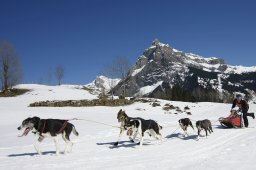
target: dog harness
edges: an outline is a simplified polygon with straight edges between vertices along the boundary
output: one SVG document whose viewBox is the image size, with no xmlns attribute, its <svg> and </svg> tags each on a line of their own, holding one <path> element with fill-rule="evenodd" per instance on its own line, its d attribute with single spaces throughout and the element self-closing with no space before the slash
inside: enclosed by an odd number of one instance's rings
<svg viewBox="0 0 256 170">
<path fill-rule="evenodd" d="M 42 130 L 40 132 L 40 136 L 42 136 L 42 134 L 45 128 L 46 124 L 46 120 L 44 120 L 44 122 Z"/>
<path fill-rule="evenodd" d="M 153 119 L 152 121 L 151 118 L 148 126 L 148 129 L 150 129 Z"/>
<path fill-rule="evenodd" d="M 56 133 L 62 133 L 66 126 L 67 126 L 68 120 L 66 120 L 63 125 L 62 128 Z"/>
<path fill-rule="evenodd" d="M 62 133 L 66 126 L 67 126 L 68 120 L 66 120 L 61 128 L 57 133 L 57 134 Z M 43 131 L 44 132 L 46 125 L 46 120 L 44 120 L 43 128 L 42 128 L 40 132 L 40 136 L 42 136 Z M 40 123 L 39 126 L 40 128 Z"/>
</svg>

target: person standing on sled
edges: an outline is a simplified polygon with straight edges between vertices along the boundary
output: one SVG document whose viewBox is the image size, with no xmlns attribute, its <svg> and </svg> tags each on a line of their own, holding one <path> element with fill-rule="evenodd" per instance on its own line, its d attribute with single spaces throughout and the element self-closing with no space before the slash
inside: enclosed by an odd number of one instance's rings
<svg viewBox="0 0 256 170">
<path fill-rule="evenodd" d="M 254 120 L 255 116 L 254 113 L 247 113 L 249 108 L 249 107 L 248 103 L 244 100 L 242 99 L 242 95 L 238 94 L 237 93 L 235 100 L 234 98 L 231 110 L 237 106 L 238 108 L 239 106 L 239 112 L 240 110 L 243 114 L 243 118 L 245 127 L 248 127 L 249 124 L 247 116 L 249 116 L 253 118 Z"/>
</svg>

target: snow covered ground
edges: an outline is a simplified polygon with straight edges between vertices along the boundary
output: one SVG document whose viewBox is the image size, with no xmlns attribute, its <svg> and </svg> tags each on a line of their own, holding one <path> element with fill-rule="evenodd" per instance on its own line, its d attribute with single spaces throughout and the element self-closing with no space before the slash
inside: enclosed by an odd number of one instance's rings
<svg viewBox="0 0 256 170">
<path fill-rule="evenodd" d="M 225 170 L 232 169 L 256 169 L 254 162 L 256 155 L 256 128 L 238 129 L 225 129 L 221 128 L 216 120 L 220 117 L 227 117 L 232 104 L 206 103 L 196 103 L 174 102 L 161 100 L 161 107 L 153 107 L 148 103 L 136 103 L 130 106 L 118 107 L 64 107 L 60 108 L 42 107 L 33 108 L 28 106 L 31 102 L 46 100 L 92 99 L 96 97 L 81 89 L 77 86 L 62 86 L 20 85 L 21 88 L 29 88 L 33 90 L 21 96 L 6 98 L 0 98 L 0 111 L 1 115 L 0 124 L 0 169 L 6 170 L 13 169 L 63 169 L 130 169 L 134 170 L 145 169 L 194 169 L 198 170 L 213 169 L 221 169 Z M 73 152 L 65 155 L 61 152 L 60 156 L 55 156 L 55 147 L 52 139 L 46 139 L 42 142 L 41 147 L 43 155 L 39 157 L 34 149 L 33 145 L 36 140 L 35 135 L 31 133 L 24 137 L 16 137 L 22 133 L 16 129 L 26 117 L 37 116 L 44 118 L 57 118 L 61 119 L 80 118 L 100 122 L 111 125 L 118 125 L 116 117 L 117 113 L 120 109 L 124 109 L 129 116 L 138 116 L 148 119 L 153 119 L 163 126 L 162 134 L 167 140 L 160 144 L 146 134 L 144 144 L 141 148 L 138 146 L 129 142 L 127 136 L 123 136 L 120 146 L 116 148 L 112 148 L 112 143 L 116 141 L 118 137 L 119 129 L 114 127 L 83 120 L 75 120 L 71 121 L 75 126 L 80 135 L 77 137 L 71 134 L 71 139 L 74 143 Z M 213 121 L 213 133 L 206 139 L 201 137 L 199 141 L 196 140 L 196 130 L 188 129 L 190 136 L 185 138 L 182 136 L 182 132 L 180 128 L 178 130 L 178 119 L 188 117 L 194 121 L 207 118 Z M 170 113 L 166 113 L 162 108 L 165 103 L 170 103 L 181 108 L 188 106 L 192 115 L 189 116 L 185 113 L 176 114 Z M 250 127 L 256 127 L 256 121 L 249 117 Z M 256 108 L 255 104 L 251 103 L 249 112 L 255 112 Z M 60 146 L 62 152 L 64 149 L 64 143 L 60 137 Z"/>
</svg>

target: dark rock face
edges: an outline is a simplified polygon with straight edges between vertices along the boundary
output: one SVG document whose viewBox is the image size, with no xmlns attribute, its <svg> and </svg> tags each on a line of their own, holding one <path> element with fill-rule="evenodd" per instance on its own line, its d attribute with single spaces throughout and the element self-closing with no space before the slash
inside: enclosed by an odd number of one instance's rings
<svg viewBox="0 0 256 170">
<path fill-rule="evenodd" d="M 113 90 L 116 95 L 121 94 L 125 88 L 126 96 L 145 96 L 168 99 L 173 99 L 171 96 L 173 92 L 171 91 L 173 87 L 178 85 L 185 93 L 189 93 L 189 96 L 194 97 L 197 89 L 206 89 L 208 92 L 217 93 L 213 96 L 217 95 L 220 101 L 222 98 L 232 94 L 235 92 L 242 92 L 248 95 L 248 89 L 255 92 L 256 88 L 255 84 L 256 80 L 256 72 L 249 72 L 240 74 L 236 74 L 234 68 L 227 65 L 223 59 L 215 58 L 206 58 L 193 54 L 181 52 L 167 45 L 155 40 L 149 48 L 144 51 L 143 55 L 139 57 L 137 62 L 129 71 L 125 79 L 121 80 L 117 86 Z M 207 91 L 203 92 L 207 94 Z"/>
</svg>

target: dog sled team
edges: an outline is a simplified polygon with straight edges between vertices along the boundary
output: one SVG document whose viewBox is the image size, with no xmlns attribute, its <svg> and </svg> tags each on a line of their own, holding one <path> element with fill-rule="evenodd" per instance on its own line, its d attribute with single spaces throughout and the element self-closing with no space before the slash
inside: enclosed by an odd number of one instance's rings
<svg viewBox="0 0 256 170">
<path fill-rule="evenodd" d="M 121 128 L 119 136 L 118 141 L 114 143 L 114 147 L 118 145 L 122 135 L 123 134 L 125 130 L 127 130 L 127 134 L 129 137 L 131 142 L 135 142 L 135 138 L 139 135 L 139 143 L 138 143 L 141 147 L 143 144 L 143 140 L 145 132 L 148 132 L 149 136 L 153 137 L 157 140 L 161 142 L 163 141 L 163 138 L 160 132 L 162 128 L 156 121 L 150 119 L 148 120 L 138 117 L 134 118 L 130 117 L 121 109 L 118 113 L 117 116 L 118 122 L 122 123 L 121 124 Z M 198 130 L 198 138 L 200 135 L 201 130 L 204 130 L 206 134 L 206 138 L 208 135 L 208 131 L 209 133 L 213 132 L 210 120 L 207 119 L 203 120 L 196 121 L 196 126 Z M 188 135 L 187 130 L 188 126 L 189 126 L 194 129 L 194 128 L 190 119 L 188 118 L 183 118 L 178 121 L 179 125 L 184 132 L 184 136 Z M 134 133 L 133 137 L 131 137 L 133 133 L 134 131 Z"/>
<path fill-rule="evenodd" d="M 41 119 L 38 117 L 26 118 L 18 128 L 18 130 L 24 129 L 24 133 L 18 137 L 26 136 L 30 131 L 38 135 L 37 143 L 34 145 L 36 150 L 38 154 L 42 154 L 39 145 L 44 139 L 45 137 L 49 137 L 53 138 L 55 144 L 56 150 L 56 155 L 60 154 L 59 153 L 59 148 L 58 144 L 57 135 L 61 135 L 66 144 L 64 152 L 65 154 L 71 152 L 73 144 L 70 140 L 70 135 L 72 131 L 74 135 L 78 136 L 78 133 L 74 125 L 67 121 L 70 120 L 50 119 Z M 117 118 L 120 125 L 120 133 L 117 141 L 113 145 L 117 147 L 119 143 L 124 132 L 126 131 L 129 137 L 130 141 L 135 143 L 135 139 L 139 136 L 139 140 L 138 145 L 142 146 L 145 133 L 147 132 L 151 137 L 155 138 L 158 142 L 162 142 L 164 140 L 161 133 L 162 126 L 158 124 L 155 120 L 148 120 L 138 117 L 129 117 L 122 108 L 117 114 Z M 247 102 L 243 100 L 241 95 L 237 95 L 233 102 L 231 110 L 231 115 L 226 118 L 218 118 L 222 126 L 229 127 L 242 127 L 242 119 L 243 117 L 244 126 L 248 127 L 249 123 L 247 117 L 248 116 L 255 118 L 254 113 L 247 113 L 249 106 Z M 197 135 L 198 135 L 197 139 L 201 136 L 200 132 L 203 130 L 207 139 L 208 134 L 213 132 L 211 121 L 207 119 L 196 121 Z M 193 124 L 189 118 L 183 118 L 178 121 L 180 127 L 184 132 L 184 136 L 188 136 L 187 129 L 190 126 L 194 130 Z M 234 111 L 235 106 L 240 110 Z M 240 117 L 239 121 L 235 120 Z"/>
</svg>

